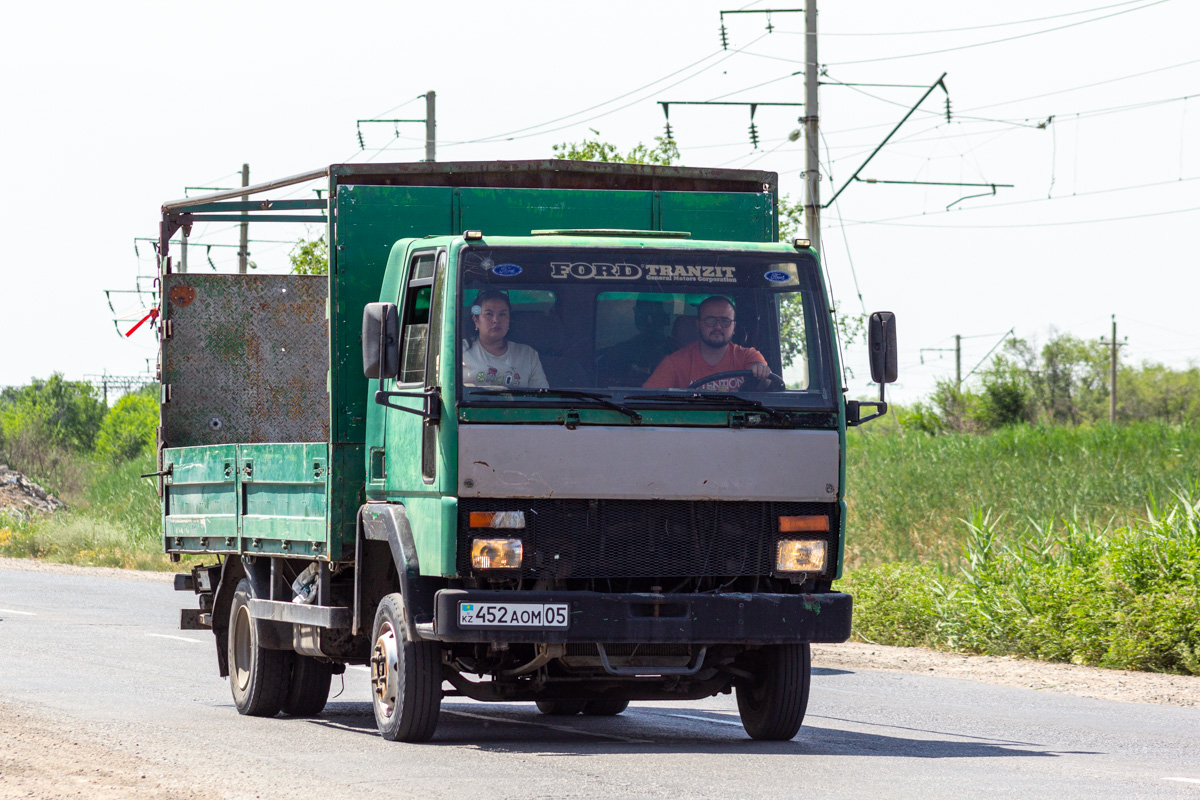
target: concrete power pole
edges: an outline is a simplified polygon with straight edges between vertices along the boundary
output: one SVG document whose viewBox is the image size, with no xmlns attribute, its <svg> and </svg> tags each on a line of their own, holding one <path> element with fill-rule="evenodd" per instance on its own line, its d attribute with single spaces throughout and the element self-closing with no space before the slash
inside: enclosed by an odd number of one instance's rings
<svg viewBox="0 0 1200 800">
<path fill-rule="evenodd" d="M 425 96 L 426 100 L 426 147 L 425 158 L 426 162 L 435 162 L 436 138 L 435 104 L 436 98 L 436 93 L 432 90 L 428 90 Z"/>
<path fill-rule="evenodd" d="M 1116 423 L 1117 397 L 1117 382 L 1118 348 L 1128 342 L 1119 342 L 1117 338 L 1117 326 L 1114 313 L 1112 320 L 1111 339 L 1107 341 L 1101 338 L 1100 343 L 1110 345 L 1110 411 L 1109 415 L 1110 423 Z"/>
<path fill-rule="evenodd" d="M 240 222 L 240 243 L 238 255 L 239 259 L 239 274 L 246 274 L 248 261 L 248 213 L 243 210 L 242 215 L 247 221 Z M 242 187 L 249 186 L 249 164 L 244 164 L 242 170 Z M 242 195 L 242 200 L 247 202 L 249 195 Z"/>
<path fill-rule="evenodd" d="M 816 0 L 808 0 L 805 4 L 805 82 L 806 88 L 804 116 L 806 151 L 806 166 L 805 177 L 807 201 L 805 207 L 805 220 L 807 236 L 813 248 L 820 252 L 820 192 L 819 188 L 820 174 L 818 118 L 818 80 L 819 76 L 817 30 L 817 13 Z"/>
<path fill-rule="evenodd" d="M 956 333 L 955 338 L 956 379 L 956 385 L 961 392 L 962 375 L 961 366 L 961 340 L 962 336 L 957 334 Z"/>
</svg>

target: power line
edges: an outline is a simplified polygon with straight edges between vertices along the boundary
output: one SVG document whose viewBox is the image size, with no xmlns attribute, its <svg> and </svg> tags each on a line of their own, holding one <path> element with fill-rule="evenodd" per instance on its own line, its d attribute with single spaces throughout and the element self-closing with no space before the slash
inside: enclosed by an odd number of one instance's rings
<svg viewBox="0 0 1200 800">
<path fill-rule="evenodd" d="M 1012 41 L 1058 31 L 1138 11 L 1168 2 L 1170 0 L 1153 0 L 1145 5 L 1086 20 L 1000 39 L 917 53 L 841 62 L 831 62 L 826 66 L 837 66 L 883 62 L 953 52 Z"/>
<path fill-rule="evenodd" d="M 1127 0 L 1125 2 L 1061 14 L 1037 18 L 1023 20 L 947 29 L 919 31 L 860 33 L 829 33 L 822 31 L 821 36 L 868 36 L 872 37 L 883 36 L 901 36 L 924 35 L 962 32 L 1028 24 L 1096 12 L 1138 3 L 1144 0 Z M 803 35 L 802 31 L 777 30 L 777 33 L 789 35 Z"/>
<path fill-rule="evenodd" d="M 851 224 L 888 225 L 886 226 L 938 229 L 1004 229 L 1057 227 L 1110 222 L 1117 222 L 1200 211 L 1200 206 L 1134 215 L 1127 215 L 1098 219 L 1078 220 L 1048 223 L 1032 223 L 997 225 L 923 225 L 912 223 L 872 221 L 851 221 Z"/>
<path fill-rule="evenodd" d="M 979 106 L 968 109 L 965 111 L 974 111 L 1038 99 L 1050 96 L 1088 89 L 1121 81 L 1145 76 L 1193 64 L 1200 63 L 1200 58 L 1192 60 L 1133 74 L 1121 76 L 1089 84 L 1048 92 L 1042 94 Z"/>
</svg>

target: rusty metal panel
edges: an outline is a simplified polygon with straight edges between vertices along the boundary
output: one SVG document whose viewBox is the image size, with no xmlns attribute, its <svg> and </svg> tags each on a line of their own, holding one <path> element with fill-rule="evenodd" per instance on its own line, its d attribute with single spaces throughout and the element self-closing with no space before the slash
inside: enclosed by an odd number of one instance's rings
<svg viewBox="0 0 1200 800">
<path fill-rule="evenodd" d="M 327 282 L 326 276 L 172 274 L 164 276 L 162 364 L 163 401 L 162 412 L 163 438 L 167 447 L 244 443 L 327 442 L 329 428 Z"/>
</svg>

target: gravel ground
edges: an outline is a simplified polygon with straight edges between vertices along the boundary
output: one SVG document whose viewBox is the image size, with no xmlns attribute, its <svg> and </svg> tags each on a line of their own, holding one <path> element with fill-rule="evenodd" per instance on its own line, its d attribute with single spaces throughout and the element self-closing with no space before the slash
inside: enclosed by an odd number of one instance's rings
<svg viewBox="0 0 1200 800">
<path fill-rule="evenodd" d="M 974 656 L 915 648 L 904 648 L 858 643 L 813 646 L 813 663 L 819 668 L 896 671 L 983 682 L 1007 686 L 1068 694 L 1098 699 L 1200 708 L 1200 676 L 1185 676 L 1101 669 L 1092 667 L 1000 657 Z M 4 569 L 99 575 L 134 580 L 171 583 L 172 573 L 139 571 L 55 564 L 29 559 L 0 558 L 0 570 Z"/>
</svg>

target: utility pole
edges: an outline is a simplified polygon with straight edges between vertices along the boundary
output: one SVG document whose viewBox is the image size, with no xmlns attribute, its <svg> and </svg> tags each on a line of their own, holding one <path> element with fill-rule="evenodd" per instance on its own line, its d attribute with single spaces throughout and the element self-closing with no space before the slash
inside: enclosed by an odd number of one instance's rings
<svg viewBox="0 0 1200 800">
<path fill-rule="evenodd" d="M 806 169 L 805 174 L 806 192 L 805 219 L 807 235 L 813 248 L 820 253 L 820 196 L 819 183 L 820 177 L 818 115 L 818 82 L 819 74 L 816 0 L 805 0 L 805 80 L 806 88 L 804 117 L 806 148 Z"/>
<path fill-rule="evenodd" d="M 247 274 L 248 252 L 248 212 L 243 211 L 242 216 L 246 221 L 240 222 L 240 245 L 238 254 L 239 260 L 239 274 Z M 241 185 L 245 187 L 249 185 L 249 164 L 243 164 L 242 173 L 242 181 Z M 242 195 L 242 201 L 248 201 L 250 195 Z"/>
<path fill-rule="evenodd" d="M 181 235 L 181 248 L 180 273 L 187 273 L 188 269 L 188 226 L 183 226 L 180 231 Z"/>
<path fill-rule="evenodd" d="M 954 336 L 955 344 L 953 351 L 955 353 L 956 383 L 956 389 L 961 390 L 962 378 L 961 361 L 962 351 L 961 344 L 963 337 L 960 333 Z M 924 354 L 927 352 L 949 352 L 950 348 L 921 348 L 919 352 L 921 356 L 921 363 L 924 364 Z"/>
<path fill-rule="evenodd" d="M 955 349 L 956 371 L 956 386 L 960 392 L 961 390 L 962 377 L 961 364 L 961 335 L 955 334 Z"/>
<path fill-rule="evenodd" d="M 1127 341 L 1117 341 L 1117 324 L 1115 320 L 1115 314 L 1112 314 L 1111 340 L 1106 341 L 1102 338 L 1100 343 L 1110 345 L 1110 410 L 1109 417 L 1110 423 L 1116 423 L 1117 397 L 1117 380 L 1118 348 L 1125 345 Z"/>
<path fill-rule="evenodd" d="M 425 95 L 426 101 L 426 141 L 425 162 L 435 162 L 436 136 L 435 105 L 436 98 L 436 94 L 434 90 L 428 90 Z"/>
</svg>

